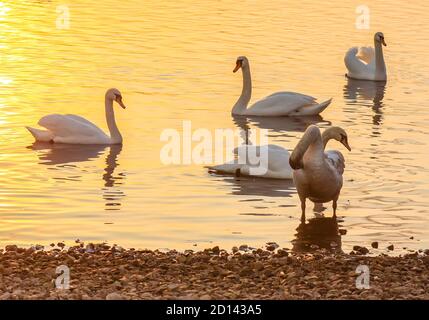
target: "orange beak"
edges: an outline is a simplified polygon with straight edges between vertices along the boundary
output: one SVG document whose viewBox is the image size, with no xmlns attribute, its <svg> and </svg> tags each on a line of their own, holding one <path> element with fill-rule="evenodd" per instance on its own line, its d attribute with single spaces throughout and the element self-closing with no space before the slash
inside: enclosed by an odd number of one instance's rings
<svg viewBox="0 0 429 320">
<path fill-rule="evenodd" d="M 242 62 L 241 60 L 237 60 L 236 63 L 236 65 L 233 71 L 233 73 L 237 72 L 242 66 Z"/>
<path fill-rule="evenodd" d="M 387 45 L 384 39 L 384 38 L 385 37 L 381 38 L 381 41 L 384 46 L 388 46 Z"/>
</svg>

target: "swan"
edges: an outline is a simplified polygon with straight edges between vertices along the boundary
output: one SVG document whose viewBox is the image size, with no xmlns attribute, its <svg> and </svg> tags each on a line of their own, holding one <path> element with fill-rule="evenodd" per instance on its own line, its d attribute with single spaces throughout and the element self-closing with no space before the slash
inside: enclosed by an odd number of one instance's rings
<svg viewBox="0 0 429 320">
<path fill-rule="evenodd" d="M 337 202 L 343 183 L 343 174 L 345 167 L 345 162 L 344 157 L 341 152 L 334 150 L 324 152 L 325 147 L 329 140 L 334 139 L 340 142 L 350 151 L 347 134 L 344 129 L 337 127 L 331 127 L 327 129 L 321 134 L 320 130 L 316 125 L 311 125 L 307 129 L 289 158 L 289 163 L 293 170 L 293 178 L 301 203 L 302 214 L 301 221 L 305 221 L 305 215 L 306 199 L 308 198 L 315 203 L 323 203 L 333 201 L 333 216 L 336 217 Z"/>
<path fill-rule="evenodd" d="M 241 95 L 235 104 L 232 110 L 232 115 L 263 116 L 297 116 L 316 115 L 322 112 L 331 103 L 332 98 L 320 104 L 316 102 L 316 98 L 303 94 L 292 92 L 278 92 L 268 96 L 247 108 L 249 102 L 251 98 L 252 86 L 249 61 L 245 56 L 239 56 L 236 61 L 236 66 L 233 71 L 235 74 L 241 67 L 243 76 L 243 87 Z"/>
<path fill-rule="evenodd" d="M 68 115 L 53 114 L 42 117 L 37 123 L 48 130 L 34 129 L 36 128 L 26 127 L 37 141 L 44 142 L 72 144 L 103 144 L 107 145 L 114 144 L 121 144 L 123 140 L 115 121 L 113 106 L 113 101 L 116 101 L 124 110 L 126 107 L 122 101 L 122 95 L 118 89 L 113 88 L 108 90 L 105 95 L 105 108 L 106 120 L 110 133 L 110 137 L 94 124 L 82 117 L 76 115 L 66 114 Z"/>
<path fill-rule="evenodd" d="M 354 47 L 349 49 L 346 54 L 344 60 L 346 66 L 348 70 L 346 76 L 350 78 L 363 80 L 386 81 L 387 78 L 385 61 L 384 60 L 382 46 L 387 46 L 382 32 L 377 32 L 374 36 L 374 45 L 375 49 L 371 47 Z"/>
<path fill-rule="evenodd" d="M 269 145 L 258 146 L 252 145 L 242 145 L 234 149 L 233 152 L 236 157 L 237 158 L 233 160 L 220 165 L 208 166 L 209 172 L 214 172 L 220 174 L 234 174 L 238 176 L 242 175 L 247 176 L 255 176 L 263 178 L 280 179 L 292 179 L 292 170 L 288 163 L 289 161 L 289 151 L 281 146 L 271 144 Z M 259 175 L 252 174 L 251 168 L 257 168 L 260 164 L 253 165 L 248 161 L 247 156 L 248 154 L 255 155 L 261 155 L 266 154 L 268 158 L 267 164 L 264 169 L 264 173 Z"/>
</svg>

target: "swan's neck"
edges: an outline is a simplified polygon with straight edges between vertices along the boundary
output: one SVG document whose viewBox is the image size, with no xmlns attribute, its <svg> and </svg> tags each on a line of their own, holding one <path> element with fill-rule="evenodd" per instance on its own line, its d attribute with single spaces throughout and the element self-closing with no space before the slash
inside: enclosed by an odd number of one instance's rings
<svg viewBox="0 0 429 320">
<path fill-rule="evenodd" d="M 252 85 L 250 69 L 249 65 L 246 66 L 242 68 L 243 80 L 243 86 L 241 95 L 235 104 L 232 110 L 232 114 L 240 115 L 241 114 L 245 111 L 249 102 L 251 98 L 252 90 Z"/>
<path fill-rule="evenodd" d="M 375 41 L 374 45 L 375 49 L 375 76 L 376 80 L 386 80 L 386 68 L 383 53 L 382 45 L 379 41 Z"/>
<path fill-rule="evenodd" d="M 118 144 L 122 143 L 122 137 L 117 126 L 115 119 L 114 111 L 113 106 L 113 102 L 110 98 L 109 100 L 106 96 L 105 103 L 105 108 L 106 120 L 110 134 L 112 144 Z"/>
<path fill-rule="evenodd" d="M 290 157 L 290 163 L 293 168 L 299 169 L 304 167 L 304 156 L 307 151 L 311 152 L 311 156 L 315 161 L 319 156 L 323 156 L 324 146 L 320 132 L 319 128 L 315 126 L 310 126 L 306 131 L 304 135 L 298 143 Z"/>
<path fill-rule="evenodd" d="M 324 151 L 326 148 L 326 146 L 329 141 L 330 140 L 334 138 L 332 135 L 330 130 L 328 129 L 324 131 L 321 136 L 322 140 L 323 148 Z"/>
</svg>

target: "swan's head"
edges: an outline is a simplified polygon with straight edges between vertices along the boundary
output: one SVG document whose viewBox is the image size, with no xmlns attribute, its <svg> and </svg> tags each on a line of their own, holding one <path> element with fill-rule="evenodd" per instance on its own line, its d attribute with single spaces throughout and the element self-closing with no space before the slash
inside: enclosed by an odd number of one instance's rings
<svg viewBox="0 0 429 320">
<path fill-rule="evenodd" d="M 234 73 L 238 71 L 241 68 L 245 68 L 249 66 L 249 63 L 247 57 L 243 56 L 239 56 L 236 61 L 236 65 L 233 71 Z"/>
<path fill-rule="evenodd" d="M 112 101 L 116 101 L 124 110 L 126 107 L 122 100 L 122 96 L 119 90 L 115 88 L 110 88 L 112 89 L 107 90 L 106 95 L 106 99 L 108 99 Z"/>
<path fill-rule="evenodd" d="M 328 135 L 329 137 L 338 141 L 342 144 L 350 151 L 351 151 L 351 147 L 349 145 L 348 141 L 348 137 L 346 131 L 340 127 L 331 127 L 324 132 L 324 134 Z"/>
<path fill-rule="evenodd" d="M 375 41 L 380 43 L 385 46 L 387 46 L 387 45 L 384 38 L 384 34 L 381 32 L 377 32 L 376 34 L 375 32 L 374 39 Z"/>
</svg>

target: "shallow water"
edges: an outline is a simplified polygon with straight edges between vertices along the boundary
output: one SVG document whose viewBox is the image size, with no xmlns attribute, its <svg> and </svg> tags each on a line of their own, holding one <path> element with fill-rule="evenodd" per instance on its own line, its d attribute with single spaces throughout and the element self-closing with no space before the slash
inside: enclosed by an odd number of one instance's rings
<svg viewBox="0 0 429 320">
<path fill-rule="evenodd" d="M 408 2 L 406 6 L 392 5 L 392 1 L 365 1 L 371 11 L 370 30 L 355 29 L 357 2 L 333 1 L 329 4 L 313 1 L 163 1 L 75 0 L 70 7 L 70 25 L 68 30 L 56 27 L 58 1 L 28 1 L 0 1 L 0 240 L 2 245 L 13 243 L 24 245 L 64 240 L 69 243 L 78 238 L 85 241 L 105 241 L 133 247 L 191 249 L 217 245 L 227 248 L 244 243 L 260 248 L 269 240 L 291 248 L 300 223 L 299 199 L 291 182 L 210 175 L 203 165 L 163 165 L 160 160 L 160 133 L 167 128 L 182 130 L 182 120 L 191 120 L 193 129 L 239 128 L 268 129 L 269 142 L 292 149 L 309 124 L 342 126 L 347 130 L 352 150 L 349 154 L 340 144 L 330 143 L 329 147 L 341 150 L 346 158 L 345 182 L 339 203 L 340 228 L 347 231 L 339 239 L 345 252 L 357 244 L 369 246 L 372 241 L 379 241 L 382 252 L 390 244 L 395 244 L 397 254 L 404 248 L 429 248 L 428 218 L 429 176 L 428 154 L 429 112 L 426 99 L 429 80 L 428 33 L 424 32 L 429 16 L 429 4 Z M 34 144 L 24 125 L 35 125 L 40 117 L 49 113 L 76 113 L 105 128 L 103 96 L 108 87 L 119 87 L 128 110 L 116 109 L 116 117 L 125 140 L 123 147 L 86 147 Z M 333 103 L 320 117 L 288 119 L 232 119 L 230 110 L 241 91 L 241 73 L 231 73 L 238 55 L 246 55 L 250 59 L 254 88 L 252 101 L 279 90 L 303 92 L 324 99 L 334 97 Z M 343 55 L 350 46 L 372 44 L 372 34 L 380 30 L 384 32 L 388 46 L 384 52 L 390 78 L 386 85 L 345 80 Z M 332 216 L 330 204 L 324 216 Z M 309 208 L 307 218 L 314 216 Z"/>
</svg>

